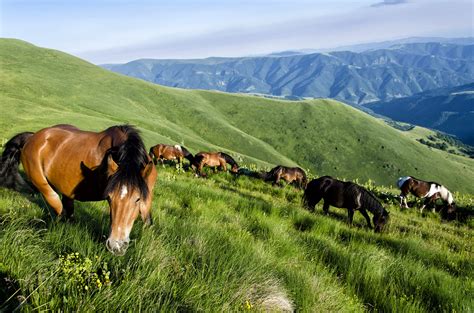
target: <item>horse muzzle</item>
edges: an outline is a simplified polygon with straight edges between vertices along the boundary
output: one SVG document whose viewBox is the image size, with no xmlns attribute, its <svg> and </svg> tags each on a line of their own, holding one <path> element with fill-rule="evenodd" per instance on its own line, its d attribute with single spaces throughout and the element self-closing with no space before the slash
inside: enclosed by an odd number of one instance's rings
<svg viewBox="0 0 474 313">
<path fill-rule="evenodd" d="M 109 238 L 106 242 L 106 246 L 109 251 L 113 254 L 117 256 L 123 256 L 126 252 L 128 248 L 129 244 L 129 240 L 117 240 Z"/>
</svg>

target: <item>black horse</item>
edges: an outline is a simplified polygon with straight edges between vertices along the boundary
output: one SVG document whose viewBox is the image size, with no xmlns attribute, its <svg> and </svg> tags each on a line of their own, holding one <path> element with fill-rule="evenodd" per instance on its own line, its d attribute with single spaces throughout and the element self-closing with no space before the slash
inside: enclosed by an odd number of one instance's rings
<svg viewBox="0 0 474 313">
<path fill-rule="evenodd" d="M 310 211 L 314 211 L 314 206 L 324 198 L 323 210 L 327 215 L 330 205 L 340 208 L 348 208 L 348 214 L 349 222 L 352 226 L 354 211 L 359 210 L 366 220 L 369 228 L 373 228 L 366 210 L 370 211 L 373 215 L 373 222 L 375 226 L 375 232 L 380 232 L 389 219 L 389 214 L 374 195 L 363 187 L 351 182 L 346 182 L 340 181 L 329 176 L 325 176 L 312 180 L 308 185 L 303 196 L 303 200 L 306 206 Z"/>
</svg>

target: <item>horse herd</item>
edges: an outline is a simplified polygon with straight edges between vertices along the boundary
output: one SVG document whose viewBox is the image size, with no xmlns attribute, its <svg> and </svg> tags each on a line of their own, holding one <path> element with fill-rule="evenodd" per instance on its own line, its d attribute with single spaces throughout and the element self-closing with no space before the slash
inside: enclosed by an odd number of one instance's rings
<svg viewBox="0 0 474 313">
<path fill-rule="evenodd" d="M 59 217 L 73 218 L 74 210 L 74 200 L 83 201 L 96 201 L 107 200 L 110 208 L 110 231 L 106 243 L 107 249 L 115 255 L 124 255 L 129 245 L 129 235 L 135 220 L 139 215 L 146 224 L 152 224 L 151 209 L 153 190 L 157 176 L 156 164 L 158 160 L 175 160 L 182 164 L 186 158 L 197 175 L 204 176 L 203 166 L 220 168 L 226 172 L 228 163 L 233 173 L 244 173 L 232 157 L 222 152 L 200 152 L 193 156 L 185 147 L 160 144 L 152 147 L 147 154 L 143 141 L 135 128 L 127 125 L 113 126 L 101 132 L 83 131 L 71 125 L 62 124 L 42 129 L 37 132 L 23 132 L 12 137 L 5 145 L 0 164 L 0 186 L 18 190 L 25 189 L 35 189 L 41 193 L 46 201 Z M 278 184 L 280 180 L 295 184 L 304 190 L 303 203 L 310 211 L 314 211 L 315 205 L 324 199 L 323 211 L 327 213 L 330 205 L 348 209 L 349 221 L 352 225 L 353 214 L 357 210 L 364 216 L 369 227 L 378 232 L 382 231 L 389 219 L 389 213 L 372 193 L 363 187 L 351 182 L 340 181 L 329 176 L 324 176 L 308 182 L 304 171 L 297 167 L 287 167 L 278 165 L 267 173 L 257 174 L 260 178 Z M 425 182 L 412 177 L 403 177 L 398 180 L 398 186 L 401 190 L 400 205 L 407 207 L 406 197 L 409 193 L 426 199 L 421 210 L 427 205 L 440 198 L 447 203 L 448 211 L 455 211 L 453 195 L 443 186 L 434 182 Z M 18 169 L 20 162 L 30 183 L 25 182 Z M 367 210 L 373 215 L 373 228 Z"/>
</svg>

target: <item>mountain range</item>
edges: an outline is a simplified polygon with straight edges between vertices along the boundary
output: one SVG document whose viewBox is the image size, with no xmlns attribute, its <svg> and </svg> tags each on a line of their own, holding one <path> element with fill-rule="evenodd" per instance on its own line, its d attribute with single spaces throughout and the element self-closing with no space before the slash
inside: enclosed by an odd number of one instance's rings
<svg viewBox="0 0 474 313">
<path fill-rule="evenodd" d="M 473 192 L 474 160 L 426 146 L 417 140 L 434 134 L 430 130 L 418 127 L 405 131 L 393 128 L 384 121 L 339 102 L 328 99 L 315 99 L 299 101 L 287 101 L 247 95 L 210 91 L 171 88 L 116 74 L 62 52 L 40 48 L 18 40 L 0 39 L 0 65 L 2 78 L 0 82 L 0 101 L 2 108 L 0 119 L 0 138 L 4 142 L 16 133 L 24 131 L 35 131 L 44 127 L 60 123 L 71 123 L 82 129 L 101 130 L 113 125 L 128 123 L 139 127 L 147 146 L 163 143 L 185 145 L 193 154 L 202 151 L 224 151 L 232 155 L 241 164 L 255 165 L 261 168 L 270 168 L 277 164 L 302 167 L 315 175 L 330 175 L 347 179 L 371 180 L 379 184 L 392 185 L 400 175 L 412 175 L 442 182 L 451 189 Z"/>
<path fill-rule="evenodd" d="M 474 145 L 474 83 L 454 87 L 441 88 L 420 93 L 411 96 L 393 100 L 386 102 L 378 102 L 367 104 L 366 106 L 379 114 L 390 117 L 392 119 L 435 129 L 454 135 L 467 144 Z"/>
<path fill-rule="evenodd" d="M 431 42 L 425 43 L 402 43 L 393 45 L 389 48 L 359 52 L 339 51 L 319 53 L 287 55 L 283 52 L 278 55 L 252 57 L 192 59 L 188 60 L 166 60 L 142 59 L 123 64 L 106 64 L 101 66 L 116 72 L 162 85 L 183 88 L 216 90 L 229 92 L 266 94 L 294 98 L 333 98 L 355 106 L 371 102 L 384 101 L 408 96 L 428 90 L 445 87 L 452 87 L 474 82 L 474 46 L 467 39 L 458 43 Z"/>
</svg>

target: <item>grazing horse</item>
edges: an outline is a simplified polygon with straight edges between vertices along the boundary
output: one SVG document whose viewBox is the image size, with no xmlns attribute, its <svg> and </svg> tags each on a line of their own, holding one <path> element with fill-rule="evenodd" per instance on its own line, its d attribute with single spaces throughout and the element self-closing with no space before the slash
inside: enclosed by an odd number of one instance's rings
<svg viewBox="0 0 474 313">
<path fill-rule="evenodd" d="M 213 167 L 220 167 L 222 171 L 227 171 L 227 164 L 231 164 L 231 173 L 238 173 L 239 167 L 236 161 L 229 155 L 223 152 L 200 152 L 195 155 L 192 165 L 196 170 L 198 174 L 202 176 L 202 170 L 204 166 Z"/>
<path fill-rule="evenodd" d="M 157 159 L 161 160 L 162 164 L 164 160 L 178 160 L 178 163 L 181 164 L 183 163 L 183 158 L 186 158 L 191 164 L 193 160 L 193 156 L 185 147 L 178 145 L 173 145 L 159 144 L 150 148 L 149 153 L 150 157 L 153 159 L 155 166 L 157 163 Z"/>
<path fill-rule="evenodd" d="M 300 188 L 305 188 L 307 184 L 307 178 L 306 174 L 304 170 L 298 167 L 289 167 L 278 165 L 272 169 L 264 175 L 264 181 L 273 181 L 273 184 L 279 184 L 280 179 L 284 180 L 288 183 L 296 182 L 297 186 Z"/>
<path fill-rule="evenodd" d="M 16 162 L 10 162 L 8 171 L 10 178 L 18 173 L 19 160 L 22 163 L 26 176 L 42 195 L 58 216 L 72 217 L 74 210 L 73 201 L 94 201 L 107 200 L 110 208 L 110 233 L 105 245 L 114 255 L 123 255 L 128 248 L 130 231 L 139 213 L 146 224 L 152 223 L 151 212 L 152 192 L 157 175 L 156 170 L 145 149 L 143 142 L 136 129 L 130 126 L 113 126 L 101 132 L 82 131 L 72 125 L 57 125 L 39 131 L 33 134 L 20 134 L 12 138 L 7 145 L 23 135 L 28 138 L 9 151 L 5 157 L 15 157 Z"/>
<path fill-rule="evenodd" d="M 352 226 L 354 211 L 359 210 L 366 220 L 369 228 L 372 228 L 371 222 L 366 210 L 370 211 L 373 215 L 373 222 L 375 226 L 374 232 L 380 232 L 389 219 L 389 211 L 388 213 L 377 198 L 370 192 L 361 186 L 351 182 L 346 182 L 340 181 L 329 176 L 324 176 L 313 180 L 308 184 L 303 196 L 303 202 L 310 211 L 314 211 L 314 206 L 322 199 L 324 199 L 323 211 L 327 214 L 330 205 L 340 208 L 348 208 L 348 214 L 349 222 Z"/>
<path fill-rule="evenodd" d="M 400 207 L 405 206 L 403 207 L 408 208 L 407 200 L 406 199 L 409 193 L 414 195 L 419 198 L 424 198 L 425 200 L 420 210 L 421 214 L 426 206 L 431 204 L 438 199 L 442 199 L 447 205 L 447 209 L 448 213 L 454 212 L 456 208 L 453 196 L 451 192 L 445 187 L 435 182 L 428 182 L 414 178 L 414 177 L 407 176 L 405 177 L 400 177 L 397 182 L 397 187 L 401 190 L 400 199 Z"/>
</svg>

